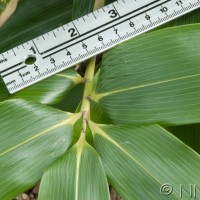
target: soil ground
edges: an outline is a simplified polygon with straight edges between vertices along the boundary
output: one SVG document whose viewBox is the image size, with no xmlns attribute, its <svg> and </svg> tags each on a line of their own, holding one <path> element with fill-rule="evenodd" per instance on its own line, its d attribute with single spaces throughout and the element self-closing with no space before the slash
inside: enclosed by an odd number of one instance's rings
<svg viewBox="0 0 200 200">
<path fill-rule="evenodd" d="M 36 186 L 32 189 L 26 192 L 15 198 L 15 200 L 38 200 L 37 196 L 38 198 L 38 195 L 39 185 Z M 122 200 L 117 193 L 113 188 L 110 188 L 110 190 L 111 200 Z"/>
</svg>

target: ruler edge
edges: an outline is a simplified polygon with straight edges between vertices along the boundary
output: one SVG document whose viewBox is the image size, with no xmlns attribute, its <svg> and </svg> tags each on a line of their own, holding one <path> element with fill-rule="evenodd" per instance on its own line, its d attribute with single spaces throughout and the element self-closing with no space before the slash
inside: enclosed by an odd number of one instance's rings
<svg viewBox="0 0 200 200">
<path fill-rule="evenodd" d="M 98 53 L 95 53 L 84 58 L 79 60 L 79 61 L 73 63 L 73 64 L 56 71 L 55 73 L 52 73 L 44 76 L 40 79 L 38 79 L 32 82 L 27 84 L 24 86 L 18 88 L 18 89 L 10 91 L 8 87 L 7 87 L 3 77 L 1 76 L 2 79 L 7 89 L 10 94 L 14 94 L 30 86 L 48 78 L 56 74 L 74 66 L 93 57 L 103 53 L 116 46 L 120 44 L 136 37 L 145 33 L 147 33 L 150 31 L 167 23 L 183 16 L 200 8 L 200 4 L 199 2 L 199 6 L 191 9 L 187 11 L 185 11 L 177 16 L 175 16 L 157 25 L 153 25 L 153 26 L 145 30 L 138 33 L 131 37 L 124 39 L 117 43 L 109 46 L 102 50 L 98 51 Z M 63 25 L 57 27 L 36 37 L 20 44 L 20 45 L 15 46 L 0 54 L 0 55 L 15 48 L 19 46 L 35 39 L 45 34 L 52 32 L 52 31 L 62 27 L 63 26 L 73 22 L 76 20 L 80 19 L 85 16 L 86 16 L 95 12 L 95 11 L 93 11 L 83 16 L 66 23 Z M 118 1 L 116 1 L 114 2 L 104 6 L 103 7 L 96 10 L 96 11 L 101 9 L 110 5 L 112 5 Z M 165 27 L 168 28 L 173 28 L 174 26 L 172 27 Z M 188 25 L 186 24 L 184 25 L 179 25 L 182 26 Z M 162 30 L 164 29 L 159 29 Z M 31 66 L 30 64 L 29 66 Z"/>
</svg>

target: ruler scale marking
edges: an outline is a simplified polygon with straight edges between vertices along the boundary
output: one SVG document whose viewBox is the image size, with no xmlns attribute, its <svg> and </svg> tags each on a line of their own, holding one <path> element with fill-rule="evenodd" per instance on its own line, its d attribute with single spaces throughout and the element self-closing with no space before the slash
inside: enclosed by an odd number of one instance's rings
<svg viewBox="0 0 200 200">
<path fill-rule="evenodd" d="M 106 30 L 107 30 L 112 27 L 122 23 L 123 22 L 124 22 L 137 16 L 144 13 L 145 12 L 150 11 L 148 10 L 153 9 L 151 8 L 149 9 L 137 14 L 137 15 L 132 16 L 129 18 L 119 22 L 115 24 L 111 24 L 111 26 L 98 32 L 96 32 L 92 34 L 89 35 L 88 34 L 94 31 L 99 29 L 100 27 L 97 28 L 85 33 L 86 34 L 79 35 L 81 36 L 76 38 L 79 38 L 85 35 L 88 35 L 87 37 L 84 38 L 78 41 L 77 41 L 66 47 L 63 48 L 69 48 L 69 47 L 74 45 L 85 40 L 86 39 L 90 38 L 90 37 L 103 32 Z M 44 54 L 52 50 L 56 49 L 56 48 L 68 43 L 72 41 L 74 40 L 72 40 L 70 41 L 69 41 L 65 43 L 61 44 L 58 46 L 50 49 L 43 53 Z M 52 52 L 52 53 L 48 55 L 43 57 L 44 58 L 46 58 L 62 50 L 64 49 L 62 49 L 60 50 L 55 51 L 57 52 Z M 105 27 L 107 25 L 111 23 L 110 21 L 109 23 L 105 23 L 107 24 L 101 26 L 101 27 Z M 111 22 L 118 21 L 118 18 L 117 20 L 114 20 Z M 172 0 L 168 0 L 165 2 L 167 2 Z M 160 5 L 159 3 L 158 7 Z M 156 7 L 152 7 L 154 8 Z"/>
<path fill-rule="evenodd" d="M 138 9 L 126 14 L 126 15 L 119 17 L 119 18 L 106 23 L 98 27 L 87 32 L 83 34 L 80 34 L 80 36 L 75 38 L 76 39 L 72 39 L 62 44 L 59 44 L 59 45 L 48 50 L 42 53 L 44 54 L 52 50 L 65 44 L 75 40 L 78 38 L 83 37 L 81 36 L 87 35 L 92 32 L 99 29 L 99 28 L 104 27 L 107 25 L 112 23 L 113 22 L 117 21 L 122 18 L 127 16 L 144 8 L 149 6 L 150 5 L 151 5 L 156 2 L 158 2 L 158 0 L 156 1 L 155 1 L 147 5 L 146 5 L 143 7 L 139 9 Z M 172 0 L 166 0 L 168 1 L 164 1 L 167 2 Z M 140 12 L 138 15 L 141 14 Z M 117 22 L 120 23 L 122 22 Z M 146 11 L 148 11 L 147 9 Z M 160 1 L 162 0 L 159 0 Z"/>
<path fill-rule="evenodd" d="M 83 61 L 93 56 L 103 52 L 120 43 L 148 31 L 185 14 L 200 7 L 200 0 L 156 0 L 158 1 L 142 0 L 138 1 L 132 0 L 119 0 L 89 14 L 33 39 L 14 48 L 0 55 L 0 73 L 10 93 L 14 93 L 37 82 Z M 26 58 L 30 57 L 37 58 L 34 64 L 26 64 Z"/>
</svg>

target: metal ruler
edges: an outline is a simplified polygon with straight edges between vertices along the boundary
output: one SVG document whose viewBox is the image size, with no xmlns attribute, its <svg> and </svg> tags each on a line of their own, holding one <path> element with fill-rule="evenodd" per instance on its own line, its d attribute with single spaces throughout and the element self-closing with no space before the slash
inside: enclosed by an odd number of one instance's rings
<svg viewBox="0 0 200 200">
<path fill-rule="evenodd" d="M 176 18 L 200 7 L 200 0 L 119 0 L 117 1 L 89 14 L 51 31 L 16 47 L 0 55 L 0 73 L 10 93 L 14 93 L 26 87 L 83 61 L 91 57 L 107 50 L 120 43 L 161 25 Z"/>
</svg>

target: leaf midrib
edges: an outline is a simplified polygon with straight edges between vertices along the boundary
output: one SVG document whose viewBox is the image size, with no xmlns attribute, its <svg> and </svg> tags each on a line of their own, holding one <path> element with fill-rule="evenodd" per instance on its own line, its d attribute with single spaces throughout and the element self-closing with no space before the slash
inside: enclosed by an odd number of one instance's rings
<svg viewBox="0 0 200 200">
<path fill-rule="evenodd" d="M 192 75 L 176 78 L 160 81 L 146 84 L 130 87 L 122 89 L 116 90 L 110 92 L 100 93 L 99 94 L 94 91 L 92 95 L 92 100 L 96 101 L 97 102 L 104 97 L 119 93 L 128 91 L 133 90 L 134 90 L 147 87 L 158 85 L 165 83 L 173 82 L 174 81 L 186 79 L 194 77 L 196 77 L 200 76 L 200 74 L 195 74 L 193 75 Z"/>
<path fill-rule="evenodd" d="M 138 165 L 148 174 L 156 181 L 161 185 L 163 184 L 147 170 L 144 166 L 133 157 L 120 145 L 101 129 L 101 128 L 94 125 L 92 125 L 93 130 L 96 130 L 92 133 L 95 134 L 93 135 L 98 134 L 102 136 L 108 140 L 112 143 L 129 157 Z M 179 199 L 179 197 L 173 193 L 174 197 L 178 199 Z"/>
<path fill-rule="evenodd" d="M 7 149 L 4 151 L 0 153 L 0 157 L 5 155 L 6 154 L 10 153 L 10 152 L 15 150 L 20 147 L 37 138 L 55 129 L 63 126 L 68 124 L 69 125 L 73 125 L 74 121 L 75 122 L 78 115 L 74 115 L 74 117 L 72 114 L 71 119 L 69 116 L 69 118 L 64 120 L 60 122 L 55 125 L 54 125 L 47 129 L 42 131 L 37 134 L 32 136 L 33 137 L 27 138 L 27 139 L 12 147 Z"/>
<path fill-rule="evenodd" d="M 81 137 L 77 144 L 77 159 L 76 166 L 76 170 L 75 177 L 76 175 L 75 180 L 75 200 L 78 200 L 79 196 L 78 195 L 79 185 L 79 181 L 80 167 L 81 159 L 83 150 L 85 143 L 83 139 L 82 141 L 82 137 Z"/>
</svg>

